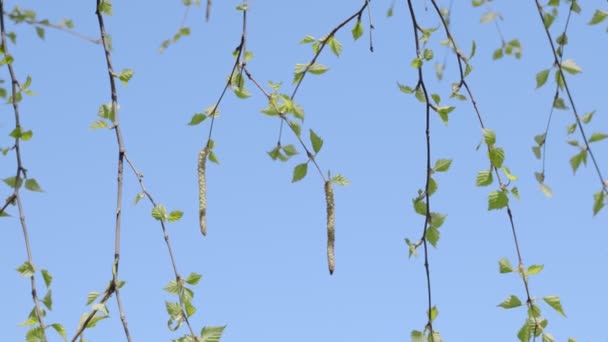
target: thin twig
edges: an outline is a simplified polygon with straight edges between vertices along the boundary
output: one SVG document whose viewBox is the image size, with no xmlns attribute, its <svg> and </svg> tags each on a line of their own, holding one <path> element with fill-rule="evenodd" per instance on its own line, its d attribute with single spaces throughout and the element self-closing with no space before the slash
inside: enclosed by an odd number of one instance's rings
<svg viewBox="0 0 608 342">
<path fill-rule="evenodd" d="M 430 0 L 436 12 L 440 19 L 446 36 L 452 45 L 454 50 L 459 68 L 460 81 L 458 88 L 464 87 L 471 101 L 473 107 L 478 119 L 481 129 L 485 128 L 481 113 L 478 107 L 472 92 L 465 78 L 463 63 L 466 63 L 466 59 L 459 49 L 443 16 L 435 0 Z M 506 208 L 518 260 L 519 268 L 523 269 L 524 265 L 515 227 L 512 210 L 507 202 Z M 532 310 L 533 300 L 529 289 L 529 285 L 527 277 L 522 275 L 522 279 L 527 298 L 526 302 L 529 310 Z M 500 189 L 505 189 L 506 185 L 502 180 L 498 168 L 494 166 L 492 166 L 495 175 L 499 185 Z M 535 324 L 533 336 L 536 336 L 537 327 L 539 327 L 539 323 L 536 317 L 532 316 Z M 488 146 L 488 153 L 494 147 Z"/>
<path fill-rule="evenodd" d="M 16 136 L 13 148 L 15 151 L 17 166 L 14 179 L 14 189 L 12 194 L 0 213 L 3 213 L 6 207 L 10 204 L 16 202 L 18 208 L 20 223 L 22 229 L 26 250 L 28 262 L 32 268 L 34 265 L 26 222 L 25 214 L 19 190 L 20 186 L 24 179 L 27 179 L 27 171 L 23 165 L 22 161 L 20 141 L 20 136 Z M 11 62 L 6 64 L 11 78 L 11 100 L 15 121 L 15 130 L 20 131 L 21 129 L 18 96 L 20 86 Z M 34 304 L 35 315 L 41 329 L 43 341 L 47 341 L 46 332 L 46 326 L 43 319 L 44 315 L 37 293 L 35 278 L 35 273 L 30 276 L 30 283 L 32 299 Z M 0 30 L 2 49 L 5 56 L 10 55 L 9 49 L 6 37 L 6 32 L 4 20 L 4 1 L 0 0 Z"/>
<path fill-rule="evenodd" d="M 581 136 L 585 145 L 585 148 L 592 160 L 595 170 L 600 182 L 601 187 L 605 194 L 608 194 L 608 183 L 603 176 L 598 163 L 589 143 L 589 141 L 587 137 L 579 115 L 574 102 L 573 96 L 570 90 L 566 79 L 566 75 L 560 62 L 560 59 L 558 54 L 551 34 L 548 27 L 545 26 L 545 13 L 542 6 L 538 0 L 535 0 L 535 2 L 539 16 L 551 48 L 555 65 L 558 69 L 566 93 L 578 128 L 579 128 Z"/>
<path fill-rule="evenodd" d="M 424 264 L 427 287 L 427 320 L 426 327 L 429 332 L 429 341 L 434 342 L 434 333 L 432 311 L 432 295 L 429 256 L 429 249 L 427 237 L 428 228 L 431 221 L 430 191 L 431 165 L 431 147 L 430 124 L 430 113 L 432 108 L 430 100 L 423 77 L 422 67 L 417 68 L 418 78 L 417 87 L 421 88 L 423 92 L 425 100 L 425 131 L 426 153 L 425 178 L 425 193 L 424 191 L 426 210 L 421 240 L 423 245 L 424 255 Z M 410 16 L 412 21 L 416 53 L 418 59 L 421 55 L 420 42 L 418 32 L 421 28 L 417 22 L 416 15 L 411 0 L 408 0 L 408 5 Z"/>
<path fill-rule="evenodd" d="M 44 20 L 39 20 L 27 18 L 23 21 L 26 23 L 33 26 L 42 26 L 58 30 L 72 35 L 76 37 L 90 42 L 94 44 L 101 44 L 101 38 L 96 39 L 71 29 L 61 24 L 52 23 L 48 21 Z M 13 13 L 4 13 L 4 15 L 11 19 L 15 19 Z"/>
</svg>

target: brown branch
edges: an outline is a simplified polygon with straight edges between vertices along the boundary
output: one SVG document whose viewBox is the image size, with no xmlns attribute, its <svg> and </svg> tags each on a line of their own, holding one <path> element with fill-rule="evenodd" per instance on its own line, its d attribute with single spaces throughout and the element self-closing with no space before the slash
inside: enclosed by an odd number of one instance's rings
<svg viewBox="0 0 608 342">
<path fill-rule="evenodd" d="M 16 202 L 18 208 L 20 223 L 22 229 L 26 250 L 28 263 L 34 268 L 34 264 L 30 244 L 28 231 L 26 223 L 25 214 L 20 195 L 20 183 L 27 178 L 27 171 L 23 165 L 22 161 L 20 141 L 20 136 L 16 136 L 13 148 L 15 151 L 17 166 L 14 179 L 14 188 L 13 193 L 7 201 L 0 212 L 2 214 L 8 205 Z M 15 121 L 15 130 L 21 131 L 18 94 L 20 93 L 20 86 L 11 62 L 10 61 L 7 65 L 11 80 L 11 100 Z M 37 293 L 35 278 L 35 273 L 30 276 L 30 284 L 31 292 L 36 318 L 41 328 L 44 340 L 46 340 L 46 327 L 43 319 L 44 315 Z M 0 0 L 0 31 L 3 54 L 10 57 L 9 49 L 6 37 L 6 32 L 4 18 L 4 1 Z"/>
</svg>

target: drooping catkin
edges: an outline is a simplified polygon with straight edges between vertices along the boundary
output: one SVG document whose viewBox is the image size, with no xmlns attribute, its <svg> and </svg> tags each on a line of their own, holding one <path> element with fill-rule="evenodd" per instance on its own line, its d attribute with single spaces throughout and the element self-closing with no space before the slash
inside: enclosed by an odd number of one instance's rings
<svg viewBox="0 0 608 342">
<path fill-rule="evenodd" d="M 206 236 L 207 231 L 206 216 L 206 175 L 205 171 L 206 167 L 207 145 L 200 150 L 198 158 L 198 174 L 199 196 L 199 213 L 200 229 L 203 236 Z"/>
<path fill-rule="evenodd" d="M 332 186 L 331 181 L 325 181 L 325 195 L 327 210 L 327 250 L 328 266 L 330 275 L 334 273 L 335 267 L 335 252 L 334 248 L 335 240 L 335 222 L 334 199 L 334 195 Z"/>
</svg>

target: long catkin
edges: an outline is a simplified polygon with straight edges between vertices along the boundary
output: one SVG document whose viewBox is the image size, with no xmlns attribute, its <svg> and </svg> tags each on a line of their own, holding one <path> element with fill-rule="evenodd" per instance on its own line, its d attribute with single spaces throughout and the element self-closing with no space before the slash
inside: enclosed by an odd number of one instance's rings
<svg viewBox="0 0 608 342">
<path fill-rule="evenodd" d="M 206 216 L 206 178 L 205 171 L 206 167 L 207 145 L 200 150 L 198 158 L 198 174 L 199 196 L 199 213 L 200 229 L 203 236 L 206 236 L 207 231 Z"/>
<path fill-rule="evenodd" d="M 334 199 L 334 195 L 332 186 L 331 181 L 326 181 L 324 186 L 325 190 L 325 195 L 327 210 L 327 250 L 328 266 L 330 275 L 332 275 L 335 269 L 335 251 L 334 247 L 335 241 L 335 222 Z"/>
</svg>

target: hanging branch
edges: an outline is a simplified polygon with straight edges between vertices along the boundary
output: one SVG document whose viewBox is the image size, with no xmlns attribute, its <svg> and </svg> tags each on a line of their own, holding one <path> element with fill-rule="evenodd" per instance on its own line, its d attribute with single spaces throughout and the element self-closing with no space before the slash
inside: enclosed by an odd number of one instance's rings
<svg viewBox="0 0 608 342">
<path fill-rule="evenodd" d="M 587 153 L 590 156 L 600 183 L 600 190 L 594 195 L 595 201 L 593 210 L 595 215 L 604 205 L 604 200 L 608 194 L 608 179 L 604 178 L 594 153 L 590 146 L 590 142 L 602 140 L 608 137 L 606 134 L 592 135 L 590 140 L 584 129 L 583 122 L 576 107 L 572 94 L 567 81 L 565 71 L 574 74 L 581 72 L 580 67 L 570 60 L 562 62 L 563 51 L 558 52 L 549 29 L 555 17 L 546 13 L 538 0 L 535 0 L 536 7 L 549 43 L 553 57 L 553 63 L 557 70 L 557 79 L 558 87 L 561 87 L 566 93 L 575 121 L 575 127 L 579 129 L 584 144 L 579 154 L 575 156 L 571 162 L 574 172 L 577 168 L 581 161 L 586 162 Z M 572 1 L 570 8 L 570 13 L 578 6 L 576 1 Z M 554 106 L 558 106 L 558 100 L 555 100 Z M 559 108 L 566 108 L 561 104 Z M 546 71 L 547 76 L 549 71 Z"/>
<path fill-rule="evenodd" d="M 114 258 L 112 266 L 112 279 L 110 284 L 106 290 L 103 298 L 100 304 L 105 305 L 105 303 L 115 291 L 120 317 L 126 338 L 130 342 L 131 338 L 120 295 L 120 287 L 118 279 L 118 275 L 120 258 L 120 244 L 122 215 L 123 179 L 124 171 L 125 147 L 119 123 L 118 101 L 117 92 L 115 81 L 116 74 L 112 65 L 110 48 L 107 34 L 105 30 L 103 15 L 111 14 L 111 4 L 105 0 L 96 0 L 96 13 L 105 57 L 107 70 L 110 83 L 111 102 L 111 106 L 109 118 L 112 122 L 112 129 L 114 130 L 118 147 L 117 180 L 117 191 L 116 204 Z M 89 314 L 79 326 L 72 340 L 75 341 L 84 331 L 88 326 L 89 322 L 94 318 L 99 310 L 95 308 Z"/>
<path fill-rule="evenodd" d="M 1 52 L 6 63 L 10 75 L 11 83 L 11 93 L 10 100 L 13 110 L 15 122 L 15 128 L 11 134 L 15 138 L 15 142 L 12 148 L 15 152 L 17 166 L 12 182 L 13 192 L 7 200 L 0 210 L 0 215 L 5 214 L 5 210 L 8 206 L 16 203 L 18 208 L 20 223 L 22 230 L 27 256 L 27 262 L 18 269 L 24 275 L 29 275 L 31 292 L 34 308 L 32 316 L 37 322 L 39 326 L 36 330 L 36 334 L 42 339 L 46 341 L 46 326 L 44 322 L 45 313 L 41 306 L 36 285 L 35 276 L 35 269 L 30 244 L 24 209 L 20 192 L 21 185 L 25 180 L 27 188 L 29 182 L 26 169 L 23 165 L 21 150 L 22 133 L 22 127 L 20 121 L 19 102 L 21 98 L 21 92 L 25 87 L 21 85 L 17 79 L 13 66 L 6 37 L 6 32 L 4 18 L 4 1 L 0 0 L 0 18 Z"/>
<path fill-rule="evenodd" d="M 552 103 L 545 128 L 544 133 L 537 135 L 534 139 L 537 145 L 532 147 L 534 153 L 537 158 L 541 158 L 541 172 L 535 172 L 535 176 L 540 185 L 541 189 L 546 196 L 550 197 L 552 196 L 552 192 L 549 186 L 545 183 L 546 173 L 546 158 L 547 152 L 546 150 L 550 127 L 554 111 L 556 110 L 555 104 L 558 103 L 560 96 L 560 86 L 558 82 L 555 87 L 554 95 L 552 101 Z M 566 37 L 572 14 L 574 11 L 574 5 L 577 3 L 573 1 L 569 9 L 565 25 L 561 36 Z M 562 41 L 564 44 L 560 44 L 559 66 L 563 61 L 563 53 L 565 48 L 565 42 Z M 537 77 L 537 89 L 541 87 L 546 80 L 543 76 Z M 542 75 L 545 72 L 541 72 Z M 546 75 L 548 76 L 548 71 Z"/>
<path fill-rule="evenodd" d="M 533 336 L 534 340 L 544 329 L 545 319 L 540 320 L 540 308 L 535 305 L 531 295 L 528 276 L 540 272 L 543 266 L 532 265 L 527 271 L 525 268 L 514 221 L 513 213 L 508 200 L 509 185 L 503 181 L 499 171 L 499 167 L 510 181 L 516 179 L 503 164 L 504 158 L 504 151 L 500 148 L 495 146 L 496 136 L 493 131 L 485 127 L 482 116 L 466 78 L 470 70 L 467 59 L 459 49 L 443 16 L 435 0 L 430 0 L 440 20 L 446 36 L 453 48 L 459 69 L 460 80 L 453 91 L 453 96 L 462 97 L 459 93 L 460 88 L 464 88 L 470 100 L 484 134 L 484 140 L 487 146 L 491 169 L 497 179 L 500 190 L 491 193 L 489 199 L 489 210 L 506 208 L 508 218 L 518 261 L 517 271 L 520 273 L 526 295 L 526 304 L 528 308 L 528 318 L 531 322 L 526 321 L 519 334 L 523 336 Z M 477 186 L 486 186 L 492 183 L 492 173 L 482 170 L 478 175 Z M 502 259 L 499 264 L 501 273 L 511 272 L 512 269 L 507 259 Z M 501 303 L 500 307 L 514 307 L 522 304 L 513 304 L 520 301 L 514 296 L 510 296 L 515 298 L 514 302 Z M 510 191 L 514 196 L 518 197 L 518 189 L 514 186 Z M 547 296 L 544 300 L 555 309 L 555 305 L 550 304 Z M 528 330 L 531 324 L 533 327 L 532 331 Z"/>
</svg>

